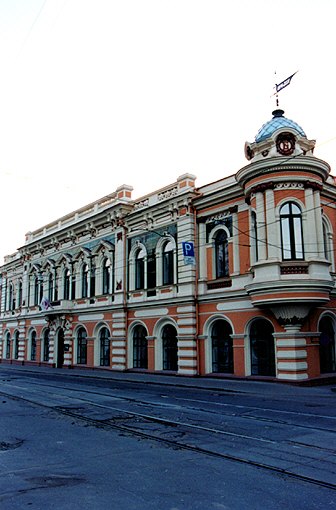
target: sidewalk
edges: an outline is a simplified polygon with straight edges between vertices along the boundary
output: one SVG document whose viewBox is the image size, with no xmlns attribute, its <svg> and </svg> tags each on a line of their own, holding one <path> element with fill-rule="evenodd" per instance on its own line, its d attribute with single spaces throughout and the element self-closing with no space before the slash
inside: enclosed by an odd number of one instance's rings
<svg viewBox="0 0 336 510">
<path fill-rule="evenodd" d="M 180 387 L 193 388 L 219 392 L 250 393 L 285 396 L 306 395 L 310 392 L 315 395 L 328 396 L 334 394 L 336 399 L 336 387 L 335 383 L 319 386 L 303 386 L 280 382 L 272 382 L 261 380 L 241 379 L 231 378 L 195 376 L 196 377 L 180 376 L 169 374 L 152 373 L 131 371 L 121 372 L 109 370 L 95 369 L 61 368 L 37 367 L 26 365 L 13 365 L 0 363 L 0 378 L 11 372 L 27 372 L 38 374 L 78 378 L 78 377 L 96 379 L 103 379 L 112 381 Z"/>
</svg>

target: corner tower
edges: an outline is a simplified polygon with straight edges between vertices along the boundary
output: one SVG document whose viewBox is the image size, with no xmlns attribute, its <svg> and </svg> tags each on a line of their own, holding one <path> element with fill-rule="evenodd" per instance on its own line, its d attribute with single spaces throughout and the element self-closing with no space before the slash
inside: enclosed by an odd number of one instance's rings
<svg viewBox="0 0 336 510">
<path fill-rule="evenodd" d="M 315 140 L 309 140 L 300 125 L 284 116 L 284 110 L 277 109 L 273 113 L 273 117 L 260 128 L 253 143 L 245 143 L 245 154 L 250 163 L 238 171 L 236 178 L 244 193 L 246 202 L 250 205 L 251 283 L 245 286 L 254 306 L 260 309 L 270 309 L 285 329 L 284 335 L 299 333 L 311 310 L 328 302 L 333 284 L 330 272 L 330 262 L 326 257 L 320 196 L 331 170 L 328 164 L 314 156 Z M 304 363 L 296 376 L 292 378 L 307 378 Z M 284 372 L 281 377 L 288 378 L 288 374 Z"/>
</svg>

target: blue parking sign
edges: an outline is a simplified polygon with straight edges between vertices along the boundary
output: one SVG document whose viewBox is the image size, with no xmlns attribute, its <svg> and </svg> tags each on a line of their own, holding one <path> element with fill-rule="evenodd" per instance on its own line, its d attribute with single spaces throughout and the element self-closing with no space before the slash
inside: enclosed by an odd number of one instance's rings
<svg viewBox="0 0 336 510">
<path fill-rule="evenodd" d="M 194 257 L 194 246 L 193 242 L 182 242 L 183 255 L 185 256 L 189 256 Z"/>
<path fill-rule="evenodd" d="M 195 261 L 194 244 L 193 242 L 182 242 L 182 248 L 184 259 L 184 263 L 187 264 L 195 265 Z"/>
</svg>

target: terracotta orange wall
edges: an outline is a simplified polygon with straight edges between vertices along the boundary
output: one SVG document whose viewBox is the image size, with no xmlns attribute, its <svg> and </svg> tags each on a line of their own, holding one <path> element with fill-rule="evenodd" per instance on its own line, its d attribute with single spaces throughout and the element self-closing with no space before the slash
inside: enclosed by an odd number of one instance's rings
<svg viewBox="0 0 336 510">
<path fill-rule="evenodd" d="M 213 275 L 212 258 L 212 249 L 211 247 L 207 247 L 206 250 L 206 255 L 207 273 L 207 278 L 208 280 L 212 280 L 213 279 Z"/>
<path fill-rule="evenodd" d="M 279 172 L 274 172 L 267 175 L 265 179 L 265 175 L 258 176 L 248 181 L 248 187 L 252 187 L 265 182 L 270 182 L 274 179 L 278 178 L 280 174 L 282 178 L 283 175 Z M 295 178 L 296 176 L 301 182 L 303 178 L 307 181 L 314 179 L 314 181 L 323 182 L 319 176 L 308 171 L 299 171 L 291 170 L 290 175 Z"/>
<path fill-rule="evenodd" d="M 238 216 L 238 225 L 239 231 L 233 233 L 233 235 L 238 235 L 239 248 L 240 258 L 240 274 L 244 274 L 249 270 L 250 264 L 250 238 L 249 211 L 247 210 L 242 212 Z"/>
<path fill-rule="evenodd" d="M 284 200 L 285 199 L 290 199 L 294 197 L 304 203 L 305 203 L 305 195 L 304 190 L 300 189 L 294 189 L 286 190 L 280 189 L 282 190 L 275 191 L 274 195 L 275 199 L 275 203 L 276 207 L 279 203 L 279 202 Z"/>
</svg>

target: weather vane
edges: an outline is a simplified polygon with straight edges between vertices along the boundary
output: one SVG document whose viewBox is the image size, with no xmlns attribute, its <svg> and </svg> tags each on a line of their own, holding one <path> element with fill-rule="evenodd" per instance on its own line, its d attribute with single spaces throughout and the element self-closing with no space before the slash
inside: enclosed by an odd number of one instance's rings
<svg viewBox="0 0 336 510">
<path fill-rule="evenodd" d="M 299 71 L 297 71 L 291 75 L 287 78 L 278 84 L 276 82 L 274 89 L 275 87 L 275 93 L 272 95 L 274 96 L 275 94 L 276 98 L 276 106 L 278 109 L 279 105 L 279 101 L 278 94 L 279 92 L 290 84 L 292 79 L 294 76 Z M 275 77 L 276 75 L 276 70 L 275 72 Z"/>
</svg>

